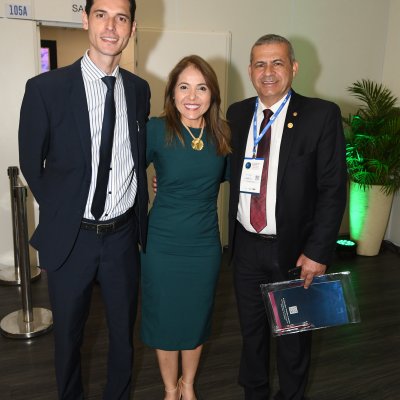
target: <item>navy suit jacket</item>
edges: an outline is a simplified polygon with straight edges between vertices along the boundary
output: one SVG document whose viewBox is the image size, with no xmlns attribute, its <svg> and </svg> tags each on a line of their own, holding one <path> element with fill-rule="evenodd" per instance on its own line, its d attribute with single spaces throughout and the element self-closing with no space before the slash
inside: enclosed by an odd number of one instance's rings
<svg viewBox="0 0 400 400">
<path fill-rule="evenodd" d="M 39 252 L 41 266 L 49 270 L 54 270 L 62 266 L 72 249 L 79 231 L 87 199 L 91 177 L 91 135 L 88 108 L 81 67 L 81 59 L 72 65 L 45 73 L 28 80 L 21 108 L 19 131 L 19 153 L 21 170 L 40 208 L 39 222 L 30 242 Z M 142 247 L 146 246 L 148 196 L 145 159 L 146 135 L 146 122 L 148 118 L 150 105 L 150 91 L 147 82 L 126 70 L 120 69 L 123 81 L 127 105 L 128 121 L 132 153 L 137 180 L 137 194 L 135 204 L 135 215 L 139 224 L 139 237 Z"/>
<path fill-rule="evenodd" d="M 288 108 L 280 149 L 278 171 L 276 208 L 275 212 L 277 229 L 279 262 L 284 274 L 289 269 L 294 267 L 299 256 L 303 253 L 312 260 L 327 265 L 332 257 L 346 202 L 347 182 L 344 135 L 339 107 L 333 103 L 319 99 L 305 97 L 293 92 Z M 234 251 L 233 247 L 239 198 L 241 173 L 249 129 L 253 116 L 256 98 L 250 98 L 230 106 L 227 113 L 232 133 L 232 146 L 230 183 L 229 232 L 230 251 Z"/>
</svg>

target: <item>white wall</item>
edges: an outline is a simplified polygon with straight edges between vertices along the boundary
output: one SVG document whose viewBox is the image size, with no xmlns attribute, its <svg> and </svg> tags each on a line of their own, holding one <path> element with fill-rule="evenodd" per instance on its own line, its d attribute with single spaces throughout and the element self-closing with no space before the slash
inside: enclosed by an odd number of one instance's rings
<svg viewBox="0 0 400 400">
<path fill-rule="evenodd" d="M 1 93 L 0 98 L 0 264 L 8 266 L 14 265 L 14 261 L 11 216 L 11 206 L 9 184 L 7 169 L 11 166 L 18 166 L 18 141 L 17 137 L 20 105 L 24 91 L 26 80 L 37 73 L 38 59 L 38 45 L 36 31 L 36 26 L 33 22 L 24 20 L 12 20 L 0 18 L 0 47 L 2 55 L 0 70 Z"/>
<path fill-rule="evenodd" d="M 383 62 L 387 35 L 387 26 L 390 0 L 338 0 L 334 1 L 320 0 L 254 0 L 248 1 L 216 0 L 139 0 L 137 14 L 138 26 L 191 31 L 230 31 L 232 35 L 231 65 L 229 97 L 230 102 L 255 94 L 247 75 L 250 47 L 258 37 L 266 33 L 279 33 L 291 39 L 296 49 L 296 55 L 300 63 L 300 72 L 295 82 L 295 88 L 306 95 L 319 96 L 337 101 L 346 113 L 352 108 L 350 98 L 347 94 L 345 88 L 354 81 L 361 78 L 382 79 Z"/>
</svg>

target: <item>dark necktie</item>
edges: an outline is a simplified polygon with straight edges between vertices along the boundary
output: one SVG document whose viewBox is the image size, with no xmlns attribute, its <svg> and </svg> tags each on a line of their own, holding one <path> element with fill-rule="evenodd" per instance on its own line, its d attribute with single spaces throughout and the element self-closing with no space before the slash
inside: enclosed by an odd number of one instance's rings
<svg viewBox="0 0 400 400">
<path fill-rule="evenodd" d="M 101 135 L 101 140 L 99 161 L 96 186 L 91 208 L 92 215 L 98 220 L 102 215 L 104 211 L 111 161 L 115 122 L 115 112 L 114 89 L 116 78 L 113 76 L 106 76 L 101 79 L 107 85 L 107 90 L 105 102 L 104 114 Z"/>
<path fill-rule="evenodd" d="M 266 215 L 266 192 L 268 175 L 268 171 L 271 136 L 271 128 L 269 128 L 258 144 L 256 157 L 264 159 L 260 189 L 260 195 L 253 194 L 251 197 L 250 210 L 250 223 L 258 233 L 263 230 L 267 224 Z M 263 111 L 264 117 L 260 127 L 260 132 L 264 129 L 273 114 L 272 110 L 266 109 Z"/>
</svg>

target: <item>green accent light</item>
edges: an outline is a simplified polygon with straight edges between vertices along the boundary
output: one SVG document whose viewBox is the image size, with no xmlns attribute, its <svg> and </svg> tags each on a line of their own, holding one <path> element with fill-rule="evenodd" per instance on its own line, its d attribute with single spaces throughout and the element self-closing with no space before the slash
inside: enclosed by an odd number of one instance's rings
<svg viewBox="0 0 400 400">
<path fill-rule="evenodd" d="M 338 238 L 336 242 L 336 251 L 339 256 L 343 258 L 348 258 L 357 256 L 356 255 L 357 243 L 347 237 L 341 237 L 343 238 Z"/>
<path fill-rule="evenodd" d="M 337 243 L 338 245 L 348 247 L 356 246 L 356 243 L 352 241 L 348 240 L 340 239 L 342 240 L 338 240 Z"/>
<path fill-rule="evenodd" d="M 351 199 L 349 207 L 350 231 L 350 237 L 356 241 L 360 239 L 363 233 L 363 229 L 366 216 L 368 209 L 368 193 L 366 193 L 365 189 L 356 184 L 351 187 L 352 192 Z"/>
</svg>

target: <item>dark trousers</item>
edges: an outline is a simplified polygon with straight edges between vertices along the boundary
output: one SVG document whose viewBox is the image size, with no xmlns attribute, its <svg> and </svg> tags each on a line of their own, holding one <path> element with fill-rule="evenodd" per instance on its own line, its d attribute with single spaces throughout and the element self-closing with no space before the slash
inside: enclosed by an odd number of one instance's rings
<svg viewBox="0 0 400 400">
<path fill-rule="evenodd" d="M 260 289 L 260 284 L 286 280 L 280 268 L 278 260 L 278 241 L 260 239 L 256 234 L 249 233 L 238 223 L 233 251 L 234 281 L 241 329 L 242 339 L 242 349 L 239 374 L 239 383 L 244 389 L 246 400 L 269 400 L 270 385 L 269 368 L 270 340 L 270 329 Z M 280 388 L 275 397 L 276 400 L 303 400 L 307 382 L 311 348 L 311 333 L 306 333 L 286 335 L 273 339 L 277 347 L 277 368 Z"/>
<path fill-rule="evenodd" d="M 95 282 L 99 283 L 104 304 L 109 334 L 108 368 L 107 381 L 103 396 L 103 400 L 128 400 L 130 396 L 133 358 L 133 329 L 136 316 L 139 273 L 139 261 L 137 243 L 137 227 L 133 218 L 115 232 L 102 234 L 81 229 L 73 249 L 65 264 L 58 270 L 48 273 L 48 284 L 54 322 L 55 356 L 55 367 L 59 396 L 60 400 L 84 400 L 81 376 L 80 348 L 82 344 L 84 327 L 88 316 L 93 286 Z"/>
</svg>

